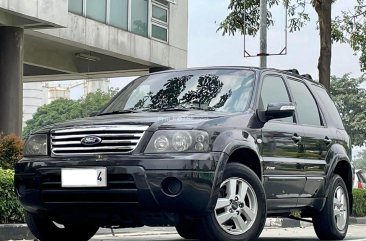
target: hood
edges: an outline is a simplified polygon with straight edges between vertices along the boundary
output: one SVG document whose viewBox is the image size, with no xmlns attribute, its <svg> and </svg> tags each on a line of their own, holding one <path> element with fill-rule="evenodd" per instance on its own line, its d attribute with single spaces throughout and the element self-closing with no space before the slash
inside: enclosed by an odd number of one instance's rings
<svg viewBox="0 0 366 241">
<path fill-rule="evenodd" d="M 198 111 L 188 111 L 180 112 L 182 111 L 172 112 L 147 112 L 131 113 L 107 115 L 84 118 L 48 126 L 38 132 L 47 132 L 52 129 L 61 128 L 65 128 L 81 126 L 102 125 L 149 125 L 151 130 L 158 129 L 173 129 L 177 128 L 184 129 L 192 129 L 201 128 L 206 124 L 210 123 L 210 125 L 223 121 L 222 119 L 226 119 L 231 116 L 235 116 L 239 115 L 236 113 L 201 111 L 197 110 Z"/>
</svg>

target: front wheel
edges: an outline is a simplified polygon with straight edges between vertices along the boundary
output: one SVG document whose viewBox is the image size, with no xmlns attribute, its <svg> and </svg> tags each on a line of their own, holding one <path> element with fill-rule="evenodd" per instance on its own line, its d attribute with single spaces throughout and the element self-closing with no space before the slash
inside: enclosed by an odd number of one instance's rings
<svg viewBox="0 0 366 241">
<path fill-rule="evenodd" d="M 313 217 L 313 223 L 315 231 L 319 239 L 324 240 L 340 240 L 344 239 L 347 233 L 349 220 L 349 198 L 347 189 L 343 179 L 338 175 L 334 175 L 330 181 L 330 190 L 324 207 L 322 211 L 318 214 Z"/>
<path fill-rule="evenodd" d="M 98 230 L 99 227 L 80 224 L 81 225 L 67 225 L 65 224 L 62 228 L 57 225 L 50 219 L 46 217 L 33 214 L 26 212 L 25 215 L 26 222 L 29 228 L 33 235 L 41 241 L 66 241 L 64 240 L 73 241 L 86 241 L 92 238 Z"/>
<path fill-rule="evenodd" d="M 220 186 L 220 193 L 215 207 L 210 215 L 202 219 L 201 232 L 201 240 L 224 241 L 237 241 L 256 240 L 264 228 L 266 217 L 266 201 L 264 189 L 260 180 L 256 174 L 250 168 L 238 163 L 228 163 L 224 172 L 223 181 Z"/>
</svg>

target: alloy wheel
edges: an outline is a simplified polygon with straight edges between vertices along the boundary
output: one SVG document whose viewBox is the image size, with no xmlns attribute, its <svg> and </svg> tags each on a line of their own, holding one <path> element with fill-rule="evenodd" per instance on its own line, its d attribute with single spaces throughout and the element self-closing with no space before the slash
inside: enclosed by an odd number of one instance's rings
<svg viewBox="0 0 366 241">
<path fill-rule="evenodd" d="M 347 223 L 347 211 L 348 213 L 347 206 L 346 195 L 344 189 L 342 188 L 344 187 L 338 186 L 334 194 L 333 203 L 334 216 L 337 228 L 339 229 L 337 230 L 344 230 L 345 227 Z"/>
<path fill-rule="evenodd" d="M 251 185 L 246 181 L 240 178 L 232 177 L 227 179 L 221 184 L 220 189 L 220 194 L 215 207 L 215 213 L 216 219 L 221 228 L 226 232 L 233 235 L 240 235 L 248 231 L 252 226 L 255 221 L 257 215 L 258 209 L 258 203 L 256 195 Z"/>
</svg>

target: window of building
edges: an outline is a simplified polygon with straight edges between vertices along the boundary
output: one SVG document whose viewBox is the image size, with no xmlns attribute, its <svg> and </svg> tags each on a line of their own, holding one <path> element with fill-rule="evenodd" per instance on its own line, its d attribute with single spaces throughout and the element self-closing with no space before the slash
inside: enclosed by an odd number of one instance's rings
<svg viewBox="0 0 366 241">
<path fill-rule="evenodd" d="M 153 4 L 152 7 L 152 16 L 155 20 L 159 20 L 165 23 L 167 23 L 168 19 L 168 10 L 166 8 L 162 8 L 162 7 L 155 4 Z"/>
<path fill-rule="evenodd" d="M 68 8 L 70 12 L 75 13 L 81 15 L 83 15 L 83 0 L 69 0 L 68 3 Z"/>
<path fill-rule="evenodd" d="M 167 37 L 168 33 L 167 34 L 167 29 L 154 24 L 152 24 L 152 37 L 160 40 L 167 41 Z"/>
<path fill-rule="evenodd" d="M 291 78 L 288 82 L 296 104 L 296 110 L 298 119 L 298 123 L 301 124 L 306 125 L 321 126 L 321 120 L 316 102 L 313 96 L 305 84 L 299 81 L 292 79 Z"/>
<path fill-rule="evenodd" d="M 86 17 L 93 19 L 100 22 L 106 22 L 106 16 L 107 4 L 106 0 L 86 0 Z"/>
<path fill-rule="evenodd" d="M 148 35 L 148 0 L 132 0 L 131 3 L 131 32 L 147 37 Z"/>
<path fill-rule="evenodd" d="M 269 75 L 264 77 L 263 82 L 259 107 L 260 110 L 266 110 L 268 105 L 274 103 L 286 102 L 290 102 L 290 100 L 287 89 L 283 80 L 280 76 L 273 76 Z M 293 123 L 293 117 L 288 117 L 280 119 L 276 119 L 276 120 Z"/>
<path fill-rule="evenodd" d="M 109 22 L 112 26 L 126 30 L 128 30 L 128 0 L 110 0 L 110 17 Z"/>
<path fill-rule="evenodd" d="M 168 7 L 160 2 L 153 2 L 152 5 L 152 27 L 151 32 L 152 38 L 153 38 L 167 42 L 168 40 Z"/>
<path fill-rule="evenodd" d="M 165 0 L 69 0 L 69 11 L 106 24 L 143 36 L 166 42 L 168 42 L 169 30 L 169 2 Z"/>
</svg>

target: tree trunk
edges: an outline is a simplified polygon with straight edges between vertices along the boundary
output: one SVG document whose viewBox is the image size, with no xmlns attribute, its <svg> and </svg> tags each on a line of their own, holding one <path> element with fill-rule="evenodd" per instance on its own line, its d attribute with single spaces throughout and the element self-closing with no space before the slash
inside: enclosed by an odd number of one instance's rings
<svg viewBox="0 0 366 241">
<path fill-rule="evenodd" d="M 331 49 L 332 45 L 331 40 L 331 10 L 332 0 L 313 0 L 313 4 L 318 15 L 319 20 L 320 36 L 320 56 L 318 62 L 319 78 L 319 82 L 324 85 L 327 90 L 330 91 L 330 78 L 331 56 Z"/>
</svg>

